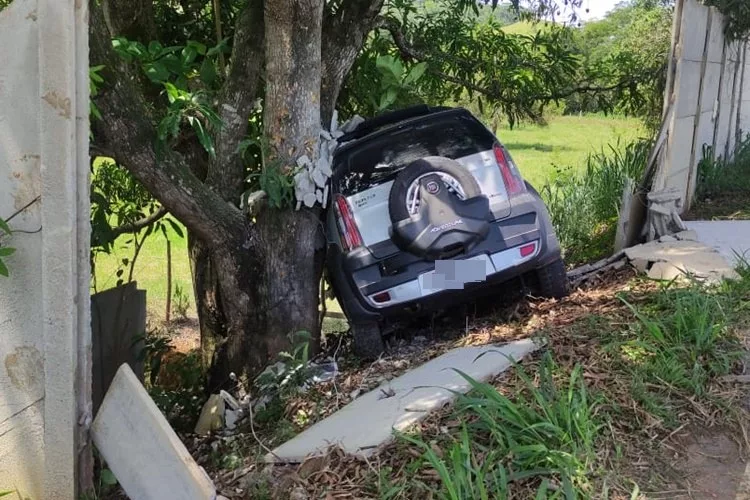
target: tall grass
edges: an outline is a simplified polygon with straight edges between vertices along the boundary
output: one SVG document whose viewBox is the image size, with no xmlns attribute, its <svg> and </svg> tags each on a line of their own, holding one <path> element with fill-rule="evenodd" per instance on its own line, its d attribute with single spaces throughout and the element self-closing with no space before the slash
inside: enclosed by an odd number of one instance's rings
<svg viewBox="0 0 750 500">
<path fill-rule="evenodd" d="M 435 470 L 440 478 L 439 488 L 433 492 L 439 498 L 449 500 L 507 498 L 513 494 L 528 492 L 528 488 L 536 489 L 538 498 L 559 497 L 574 498 L 587 495 L 589 484 L 587 477 L 595 452 L 595 442 L 600 426 L 596 414 L 599 402 L 591 397 L 583 380 L 581 368 L 577 367 L 565 377 L 547 352 L 540 365 L 538 386 L 520 365 L 515 367 L 523 383 L 523 390 L 512 399 L 500 393 L 492 385 L 478 382 L 465 374 L 460 374 L 471 384 L 472 392 L 458 397 L 456 412 L 463 424 L 461 432 L 446 444 L 444 453 L 437 454 L 434 447 L 417 437 L 402 436 L 424 450 L 424 465 Z M 555 378 L 565 378 L 561 384 Z"/>
<path fill-rule="evenodd" d="M 696 186 L 696 198 L 699 203 L 711 198 L 728 197 L 734 195 L 750 193 L 750 136 L 738 144 L 731 160 L 717 156 L 711 147 L 703 146 L 703 157 L 698 164 L 698 182 Z"/>
<path fill-rule="evenodd" d="M 568 263 L 578 263 L 598 258 L 605 255 L 612 250 L 623 190 L 627 179 L 637 182 L 643 173 L 651 148 L 651 140 L 640 140 L 624 145 L 610 145 L 608 150 L 589 155 L 586 161 L 586 170 L 581 173 L 569 173 L 570 169 L 561 171 L 557 179 L 543 186 L 541 194 L 549 210 L 551 218 Z"/>
</svg>

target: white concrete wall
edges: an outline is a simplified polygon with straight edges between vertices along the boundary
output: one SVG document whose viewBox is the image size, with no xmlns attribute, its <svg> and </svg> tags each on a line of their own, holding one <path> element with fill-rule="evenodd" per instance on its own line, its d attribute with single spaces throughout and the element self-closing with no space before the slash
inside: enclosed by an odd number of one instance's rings
<svg viewBox="0 0 750 500">
<path fill-rule="evenodd" d="M 0 491 L 15 488 L 23 499 L 74 499 L 77 494 L 79 443 L 85 457 L 90 450 L 85 437 L 90 365 L 88 234 L 88 105 L 87 2 L 68 0 L 16 0 L 0 14 L 0 46 L 3 52 L 0 67 L 0 217 L 7 218 L 34 200 L 38 200 L 9 221 L 13 229 L 20 231 L 4 242 L 18 250 L 7 262 L 12 277 L 0 280 Z"/>
<path fill-rule="evenodd" d="M 745 56 L 747 44 L 743 42 L 727 43 L 723 34 L 724 18 L 716 9 L 709 9 L 697 0 L 678 0 L 675 27 L 673 38 L 673 60 L 674 78 L 670 79 L 671 87 L 665 95 L 665 109 L 672 110 L 665 118 L 669 126 L 668 136 L 654 184 L 654 189 L 676 188 L 681 192 L 683 210 L 688 208 L 696 187 L 698 165 L 704 155 L 704 146 L 711 146 L 717 156 L 727 157 L 732 155 L 738 139 L 750 131 L 750 93 L 743 90 L 750 90 L 750 71 L 743 71 L 749 62 Z"/>
</svg>

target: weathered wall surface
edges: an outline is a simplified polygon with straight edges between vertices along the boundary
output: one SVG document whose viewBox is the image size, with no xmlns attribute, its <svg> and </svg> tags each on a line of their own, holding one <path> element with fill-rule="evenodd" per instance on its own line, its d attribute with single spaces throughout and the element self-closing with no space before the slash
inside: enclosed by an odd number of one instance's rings
<svg viewBox="0 0 750 500">
<path fill-rule="evenodd" d="M 77 498 L 78 459 L 89 451 L 79 420 L 85 430 L 90 390 L 90 323 L 88 307 L 88 69 L 86 3 L 72 0 L 16 0 L 0 13 L 0 45 L 3 49 L 0 70 L 0 218 L 9 219 L 14 234 L 2 243 L 18 250 L 7 261 L 12 277 L 0 279 L 0 491 L 15 489 L 24 500 Z"/>
<path fill-rule="evenodd" d="M 699 164 L 706 148 L 711 146 L 716 156 L 731 157 L 737 142 L 750 132 L 750 77 L 747 41 L 728 42 L 723 35 L 724 17 L 719 11 L 705 6 L 697 0 L 678 0 L 675 11 L 676 19 L 673 37 L 673 55 L 670 67 L 669 87 L 665 96 L 666 120 L 668 124 L 668 134 L 653 189 L 675 188 L 682 194 L 682 210 L 688 209 L 695 191 Z"/>
<path fill-rule="evenodd" d="M 9 222 L 15 229 L 34 233 L 16 233 L 8 244 L 18 249 L 8 261 L 12 276 L 8 279 L 0 279 L 0 490 L 16 488 L 33 498 L 41 498 L 44 484 L 43 424 L 44 408 L 44 340 L 42 324 L 42 232 L 36 232 L 41 226 L 41 204 L 36 202 Z M 39 124 L 38 110 L 39 106 L 38 78 L 38 29 L 36 0 L 15 0 L 0 16 L 0 46 L 14 48 L 3 52 L 3 62 L 0 66 L 0 217 L 7 218 L 41 195 Z"/>
</svg>

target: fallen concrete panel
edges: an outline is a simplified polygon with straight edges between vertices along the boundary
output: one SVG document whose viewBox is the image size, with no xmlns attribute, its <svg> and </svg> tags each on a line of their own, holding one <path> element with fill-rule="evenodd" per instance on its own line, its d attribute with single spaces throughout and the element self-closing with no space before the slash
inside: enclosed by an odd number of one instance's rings
<svg viewBox="0 0 750 500">
<path fill-rule="evenodd" d="M 539 347 L 532 341 L 527 339 L 500 346 L 465 347 L 453 350 L 389 382 L 355 400 L 334 414 L 313 426 L 267 455 L 266 460 L 270 462 L 299 463 L 309 456 L 323 453 L 331 446 L 338 445 L 351 454 L 369 455 L 378 447 L 392 439 L 393 431 L 403 431 L 428 416 L 430 412 L 441 408 L 455 399 L 457 393 L 467 393 L 471 385 L 455 370 L 459 370 L 479 381 L 487 381 L 512 366 L 512 359 L 518 361 Z"/>
<path fill-rule="evenodd" d="M 711 281 L 717 281 L 723 278 L 735 278 L 737 274 L 727 261 L 718 251 L 699 242 L 678 239 L 682 233 L 678 233 L 676 241 L 669 241 L 665 242 L 655 241 L 626 249 L 625 253 L 628 259 L 641 264 L 645 261 L 653 263 L 648 272 L 650 278 L 664 280 L 670 280 L 681 275 L 688 275 Z"/>
<path fill-rule="evenodd" d="M 91 432 L 95 445 L 129 497 L 138 500 L 212 500 L 217 497 L 214 485 L 203 469 L 199 467 L 159 410 L 128 365 L 124 363 L 117 372 L 107 393 L 91 428 Z"/>
<path fill-rule="evenodd" d="M 697 234 L 697 239 L 703 243 L 715 249 L 727 259 L 730 264 L 737 265 L 737 254 L 750 258 L 750 221 L 686 221 L 686 226 Z"/>
</svg>

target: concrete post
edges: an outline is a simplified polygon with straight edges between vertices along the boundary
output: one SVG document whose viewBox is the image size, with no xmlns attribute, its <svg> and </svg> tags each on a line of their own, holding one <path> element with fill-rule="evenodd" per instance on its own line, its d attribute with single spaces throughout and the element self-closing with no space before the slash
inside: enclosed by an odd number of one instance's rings
<svg viewBox="0 0 750 500">
<path fill-rule="evenodd" d="M 11 228 L 21 231 L 2 243 L 18 249 L 7 261 L 12 277 L 0 279 L 0 490 L 13 489 L 23 499 L 74 499 L 91 484 L 91 448 L 89 444 L 91 370 L 89 277 L 88 111 L 89 107 L 87 3 L 81 0 L 16 0 L 0 13 L 0 46 L 7 47 L 0 70 L 0 217 L 7 218 L 14 214 Z"/>
</svg>

